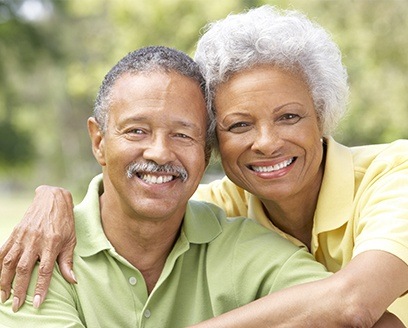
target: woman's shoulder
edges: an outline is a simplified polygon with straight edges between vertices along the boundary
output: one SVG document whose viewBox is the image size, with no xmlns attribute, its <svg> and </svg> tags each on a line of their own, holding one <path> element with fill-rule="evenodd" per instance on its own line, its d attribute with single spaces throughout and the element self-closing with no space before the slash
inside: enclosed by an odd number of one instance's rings
<svg viewBox="0 0 408 328">
<path fill-rule="evenodd" d="M 201 184 L 195 193 L 192 198 L 195 200 L 210 202 L 222 208 L 227 214 L 227 216 L 247 216 L 247 204 L 248 192 L 234 184 L 233 182 L 226 177 L 206 184 Z"/>
<path fill-rule="evenodd" d="M 377 163 L 387 163 L 391 165 L 399 165 L 408 161 L 408 139 L 400 139 L 389 143 L 368 145 L 352 147 L 350 148 L 352 153 L 355 164 L 360 164 L 366 166 L 373 165 Z"/>
</svg>

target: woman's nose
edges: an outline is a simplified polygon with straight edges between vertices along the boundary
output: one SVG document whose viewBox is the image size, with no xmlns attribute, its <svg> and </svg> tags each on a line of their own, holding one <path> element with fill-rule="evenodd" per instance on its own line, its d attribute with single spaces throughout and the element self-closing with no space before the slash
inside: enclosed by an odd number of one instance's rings
<svg viewBox="0 0 408 328">
<path fill-rule="evenodd" d="M 255 139 L 253 142 L 251 149 L 256 152 L 265 155 L 271 155 L 282 146 L 283 142 L 280 136 L 278 131 L 273 126 L 268 125 L 257 128 L 257 132 L 255 135 Z"/>
</svg>

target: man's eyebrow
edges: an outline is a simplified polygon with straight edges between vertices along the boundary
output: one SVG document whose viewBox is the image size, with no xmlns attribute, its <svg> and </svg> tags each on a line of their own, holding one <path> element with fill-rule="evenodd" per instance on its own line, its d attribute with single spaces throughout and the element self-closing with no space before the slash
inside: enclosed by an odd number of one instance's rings
<svg viewBox="0 0 408 328">
<path fill-rule="evenodd" d="M 200 127 L 200 126 L 192 122 L 181 120 L 177 120 L 179 121 L 175 121 L 176 125 L 177 125 L 191 129 L 199 129 Z"/>
<path fill-rule="evenodd" d="M 124 116 L 126 120 L 140 121 L 144 121 L 149 119 L 149 116 L 145 115 L 141 115 L 132 113 L 128 113 L 127 115 L 122 115 Z"/>
<path fill-rule="evenodd" d="M 198 129 L 202 129 L 202 127 L 196 123 L 184 120 L 176 120 L 171 123 L 177 126 L 195 130 Z M 123 122 L 147 122 L 151 119 L 149 116 L 143 115 L 133 115 L 128 117 L 124 118 Z"/>
</svg>

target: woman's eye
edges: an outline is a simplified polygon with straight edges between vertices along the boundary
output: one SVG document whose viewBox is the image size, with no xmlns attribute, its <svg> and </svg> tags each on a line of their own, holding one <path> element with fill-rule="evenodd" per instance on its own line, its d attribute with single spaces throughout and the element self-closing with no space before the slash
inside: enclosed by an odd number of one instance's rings
<svg viewBox="0 0 408 328">
<path fill-rule="evenodd" d="M 287 113 L 289 114 L 285 114 L 280 117 L 280 121 L 284 121 L 288 123 L 296 123 L 302 118 L 299 115 L 295 114 Z"/>
<path fill-rule="evenodd" d="M 249 124 L 245 122 L 240 122 L 230 125 L 230 127 L 228 129 L 229 131 L 234 132 L 242 132 L 247 130 L 249 126 Z"/>
</svg>

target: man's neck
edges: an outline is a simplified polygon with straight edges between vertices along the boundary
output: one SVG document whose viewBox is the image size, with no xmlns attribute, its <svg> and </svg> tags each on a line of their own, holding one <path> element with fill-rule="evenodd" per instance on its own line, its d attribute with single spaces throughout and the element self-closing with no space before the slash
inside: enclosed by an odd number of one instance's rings
<svg viewBox="0 0 408 328">
<path fill-rule="evenodd" d="M 138 269 L 143 275 L 147 285 L 148 293 L 152 291 L 162 271 L 167 258 L 173 247 L 175 242 L 178 238 L 183 216 L 176 217 L 160 220 L 150 220 L 143 218 L 128 217 L 119 211 L 113 211 L 101 201 L 101 215 L 103 228 L 106 236 L 117 252 Z"/>
</svg>

